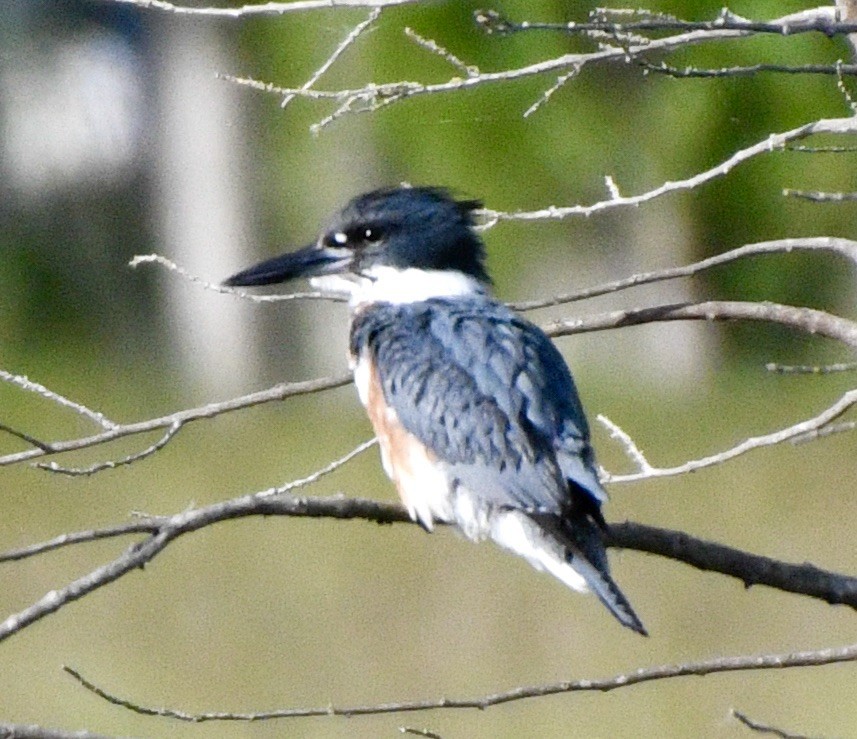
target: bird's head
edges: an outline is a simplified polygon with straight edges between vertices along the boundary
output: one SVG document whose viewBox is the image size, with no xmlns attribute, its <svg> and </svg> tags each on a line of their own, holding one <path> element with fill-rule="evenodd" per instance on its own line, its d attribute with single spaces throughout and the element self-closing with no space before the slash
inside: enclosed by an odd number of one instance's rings
<svg viewBox="0 0 857 739">
<path fill-rule="evenodd" d="M 444 189 L 433 187 L 399 187 L 374 191 L 354 198 L 336 215 L 314 244 L 265 261 L 230 277 L 224 284 L 228 286 L 250 286 L 276 284 L 300 277 L 309 277 L 316 286 L 383 299 L 392 287 L 402 303 L 407 295 L 413 300 L 439 295 L 481 291 L 490 282 L 484 263 L 484 244 L 474 228 L 474 211 L 482 205 L 474 200 L 456 200 Z"/>
</svg>

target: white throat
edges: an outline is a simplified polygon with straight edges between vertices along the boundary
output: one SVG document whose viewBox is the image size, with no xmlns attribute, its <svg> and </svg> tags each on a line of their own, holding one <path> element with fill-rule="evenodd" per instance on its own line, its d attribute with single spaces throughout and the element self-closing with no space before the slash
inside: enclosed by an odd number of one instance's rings
<svg viewBox="0 0 857 739">
<path fill-rule="evenodd" d="M 386 266 L 373 266 L 360 275 L 352 273 L 315 277 L 310 280 L 311 285 L 319 289 L 348 294 L 351 307 L 378 302 L 397 304 L 413 303 L 441 297 L 462 297 L 486 294 L 486 288 L 477 279 L 458 271 L 425 270 L 413 268 L 402 269 Z"/>
</svg>

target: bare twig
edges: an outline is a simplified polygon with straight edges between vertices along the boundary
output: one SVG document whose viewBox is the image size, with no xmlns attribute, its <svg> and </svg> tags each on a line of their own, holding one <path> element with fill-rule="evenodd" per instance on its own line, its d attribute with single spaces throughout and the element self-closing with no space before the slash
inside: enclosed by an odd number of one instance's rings
<svg viewBox="0 0 857 739">
<path fill-rule="evenodd" d="M 556 337 L 620 327 L 634 326 L 654 322 L 681 320 L 731 321 L 736 320 L 769 322 L 787 326 L 793 329 L 835 340 L 857 349 L 857 323 L 823 311 L 768 302 L 728 301 L 707 301 L 699 303 L 680 303 L 608 312 L 577 319 L 568 319 L 551 322 L 543 327 L 548 335 Z"/>
<path fill-rule="evenodd" d="M 553 95 L 564 86 L 567 82 L 575 77 L 579 74 L 580 68 L 576 66 L 569 71 L 558 76 L 554 84 L 544 91 L 540 97 L 528 108 L 523 112 L 523 117 L 527 118 L 548 102 Z"/>
<path fill-rule="evenodd" d="M 340 57 L 357 39 L 363 32 L 377 20 L 380 15 L 382 8 L 379 6 L 373 8 L 368 17 L 353 28 L 325 61 L 310 77 L 301 88 L 304 91 L 312 88 L 315 83 L 323 76 Z M 284 108 L 297 96 L 293 95 L 286 95 L 281 103 L 281 108 Z"/>
<path fill-rule="evenodd" d="M 857 362 L 851 362 L 847 363 L 837 363 L 825 365 L 783 365 L 776 363 L 769 363 L 764 366 L 766 370 L 780 374 L 809 374 L 820 375 L 852 371 L 857 370 Z"/>
<path fill-rule="evenodd" d="M 413 727 L 407 727 L 403 726 L 398 728 L 401 734 L 409 734 L 424 737 L 428 739 L 444 739 L 441 735 L 428 729 L 421 729 Z"/>
<path fill-rule="evenodd" d="M 613 434 L 615 438 L 619 438 L 624 444 L 629 457 L 639 465 L 638 471 L 629 474 L 619 475 L 604 472 L 603 476 L 605 483 L 625 483 L 660 477 L 680 475 L 723 463 L 753 450 L 776 445 L 789 441 L 795 441 L 819 431 L 829 425 L 857 403 L 857 390 L 850 390 L 843 394 L 836 402 L 814 417 L 772 433 L 760 436 L 747 438 L 738 444 L 720 453 L 689 461 L 675 467 L 657 468 L 648 463 L 633 443 L 628 444 L 630 437 Z M 643 463 L 639 461 L 642 457 Z"/>
<path fill-rule="evenodd" d="M 790 189 L 787 188 L 783 190 L 783 196 L 793 197 L 810 201 L 823 203 L 828 202 L 846 202 L 857 201 L 857 192 L 831 192 L 809 191 Z"/>
<path fill-rule="evenodd" d="M 128 266 L 135 268 L 144 264 L 158 264 L 178 274 L 190 282 L 198 285 L 207 290 L 222 294 L 233 295 L 253 302 L 260 303 L 282 302 L 300 299 L 313 299 L 340 302 L 346 300 L 342 296 L 327 292 L 317 291 L 311 291 L 269 295 L 259 295 L 220 284 L 206 281 L 188 271 L 171 260 L 158 254 L 150 254 L 148 255 L 137 255 L 131 259 Z"/>
<path fill-rule="evenodd" d="M 48 453 L 52 451 L 50 445 L 29 434 L 15 429 L 5 424 L 0 423 L 0 431 L 7 433 L 27 443 Z"/>
<path fill-rule="evenodd" d="M 159 517 L 146 521 L 141 520 L 119 527 L 124 535 L 134 529 L 141 531 L 147 522 L 152 530 L 147 538 L 130 546 L 117 558 L 59 589 L 51 591 L 30 606 L 10 616 L 0 624 L 0 642 L 65 606 L 114 581 L 150 562 L 173 540 L 219 521 L 258 515 L 287 515 L 335 518 L 363 518 L 381 523 L 410 520 L 405 510 L 397 506 L 387 506 L 369 501 L 354 501 L 346 499 L 304 499 L 280 496 L 261 496 L 253 494 L 166 517 Z M 103 531 L 97 538 L 107 538 Z M 81 543 L 78 537 L 74 543 Z"/>
<path fill-rule="evenodd" d="M 425 38 L 409 27 L 404 28 L 404 34 L 418 45 L 430 52 L 441 57 L 457 70 L 460 73 L 467 77 L 475 77 L 480 73 L 478 67 L 467 64 L 454 54 L 444 47 L 439 45 L 435 40 Z"/>
<path fill-rule="evenodd" d="M 27 391 L 35 393 L 58 405 L 69 408 L 75 412 L 107 430 L 116 429 L 116 424 L 101 413 L 93 411 L 85 406 L 55 392 L 23 375 L 16 375 L 0 369 L 0 380 L 13 384 Z M 29 442 L 38 446 L 38 442 L 33 440 Z M 31 440 L 17 433 L 22 439 Z M 3 430 L 11 431 L 7 427 Z"/>
<path fill-rule="evenodd" d="M 222 521 L 253 516 L 276 516 L 367 520 L 378 523 L 414 523 L 401 505 L 338 496 L 326 498 L 299 498 L 281 493 L 313 480 L 331 470 L 329 465 L 319 473 L 270 491 L 240 497 L 173 515 L 143 518 L 110 528 L 66 535 L 0 555 L 0 562 L 19 560 L 69 545 L 138 533 L 148 533 L 147 539 L 132 545 L 112 561 L 57 590 L 50 592 L 30 606 L 8 617 L 0 626 L 0 642 L 63 607 L 149 563 L 175 539 Z M 636 524 L 627 523 L 614 526 L 608 544 L 629 549 L 637 549 L 686 562 L 692 566 L 739 578 L 746 584 L 761 584 L 857 608 L 857 579 L 817 569 L 811 565 L 792 565 L 695 539 L 681 532 L 672 532 Z M 370 445 L 364 444 L 335 463 L 341 465 Z"/>
<path fill-rule="evenodd" d="M 635 21 L 613 22 L 600 18 L 584 22 L 570 22 L 562 24 L 528 21 L 516 23 L 494 11 L 478 11 L 477 23 L 487 30 L 508 34 L 531 31 L 556 31 L 573 34 L 586 34 L 597 32 L 614 35 L 643 32 L 680 31 L 685 33 L 693 31 L 711 32 L 738 31 L 748 34 L 772 34 L 784 36 L 802 33 L 819 32 L 829 36 L 848 34 L 857 31 L 857 24 L 839 21 L 833 7 L 808 9 L 770 22 L 751 21 L 724 8 L 714 21 L 688 21 L 660 14 L 650 14 L 646 11 L 634 11 L 639 15 L 648 16 Z M 613 8 L 602 10 L 614 12 Z M 490 18 L 482 17 L 489 14 Z"/>
<path fill-rule="evenodd" d="M 823 428 L 808 431 L 794 440 L 794 444 L 802 444 L 836 434 L 841 434 L 847 431 L 853 431 L 857 426 L 857 421 L 842 421 L 842 423 L 834 423 Z"/>
<path fill-rule="evenodd" d="M 121 438 L 161 429 L 168 429 L 177 424 L 181 425 L 205 418 L 211 418 L 224 413 L 290 397 L 318 392 L 347 385 L 351 380 L 350 374 L 337 377 L 320 378 L 303 382 L 282 383 L 265 390 L 227 400 L 177 412 L 161 417 L 133 423 L 117 425 L 109 430 L 92 436 L 63 441 L 51 442 L 46 448 L 37 448 L 0 456 L 0 467 L 23 462 L 48 455 L 88 448 Z"/>
<path fill-rule="evenodd" d="M 251 721 L 314 716 L 355 716 L 413 712 L 430 710 L 469 709 L 484 710 L 494 706 L 534 698 L 568 693 L 616 690 L 643 683 L 688 676 L 699 676 L 738 671 L 781 669 L 827 665 L 857 660 L 857 644 L 847 646 L 787 653 L 722 657 L 684 663 L 641 668 L 607 678 L 578 679 L 549 684 L 515 688 L 491 694 L 468 698 L 442 698 L 431 700 L 393 701 L 372 705 L 305 707 L 289 708 L 253 713 L 210 712 L 194 714 L 172 708 L 147 706 L 113 695 L 82 676 L 80 672 L 68 666 L 62 668 L 89 691 L 113 704 L 143 715 L 156 716 L 191 722 L 218 721 Z"/>
<path fill-rule="evenodd" d="M 845 102 L 851 111 L 852 115 L 857 115 L 857 105 L 849 89 L 845 82 L 846 69 L 852 69 L 854 65 L 846 65 L 841 59 L 836 62 L 837 72 L 837 87 Z M 853 47 L 854 34 L 848 36 Z"/>
<path fill-rule="evenodd" d="M 107 469 L 113 469 L 130 464 L 143 459 L 155 453 L 164 447 L 178 432 L 182 428 L 184 421 L 175 421 L 158 441 L 141 451 L 127 456 L 118 460 L 110 460 L 82 468 L 64 467 L 55 462 L 45 463 L 34 463 L 35 467 L 48 471 L 73 477 L 88 476 Z"/>
<path fill-rule="evenodd" d="M 258 493 L 255 495 L 260 498 L 265 498 L 277 495 L 287 494 L 293 490 L 313 483 L 334 471 L 362 453 L 377 444 L 377 438 L 373 438 L 361 443 L 357 447 L 346 454 L 307 476 Z"/>
<path fill-rule="evenodd" d="M 590 64 L 614 62 L 629 63 L 641 55 L 656 52 L 667 52 L 690 45 L 744 36 L 751 31 L 719 29 L 690 31 L 659 39 L 648 39 L 644 42 L 602 48 L 593 53 L 569 54 L 517 68 L 462 77 L 457 76 L 445 82 L 433 84 L 405 81 L 379 84 L 373 82 L 358 88 L 325 91 L 321 90 L 281 87 L 247 78 L 229 78 L 238 83 L 280 96 L 294 95 L 319 100 L 332 100 L 338 104 L 337 112 L 323 119 L 328 122 L 349 113 L 359 113 L 377 110 L 391 103 L 417 96 L 455 92 L 494 83 L 502 83 L 544 74 L 562 75 Z M 800 16 L 807 24 L 813 17 L 820 23 L 836 16 L 826 8 L 817 8 L 801 14 L 796 14 L 769 21 L 782 28 L 789 27 Z M 524 218 L 527 214 L 503 214 L 504 217 Z M 320 122 L 313 126 L 313 131 L 324 125 Z"/>
<path fill-rule="evenodd" d="M 818 429 L 814 429 L 793 439 L 794 444 L 800 444 L 807 443 L 833 435 L 841 433 L 849 432 L 857 428 L 857 421 L 848 421 L 828 425 Z"/>
<path fill-rule="evenodd" d="M 642 551 L 676 560 L 703 571 L 714 572 L 741 580 L 745 587 L 762 585 L 786 592 L 813 597 L 833 605 L 843 604 L 857 610 L 857 578 L 825 571 L 809 563 L 793 564 L 746 552 L 730 547 L 691 536 L 685 533 L 628 522 L 620 524 L 611 524 L 606 539 L 608 546 Z"/>
<path fill-rule="evenodd" d="M 516 310 L 525 311 L 568 303 L 612 293 L 638 286 L 685 277 L 691 277 L 703 271 L 748 257 L 760 255 L 790 253 L 794 251 L 828 251 L 844 256 L 857 266 L 857 241 L 833 237 L 812 237 L 773 240 L 746 245 L 688 265 L 632 275 L 626 278 L 572 293 L 555 296 L 550 298 L 519 302 L 510 304 Z"/>
<path fill-rule="evenodd" d="M 49 728 L 38 725 L 28 725 L 0 723 L 0 739 L 113 739 L 107 735 L 93 733 L 84 730 L 76 731 L 71 731 Z"/>
<path fill-rule="evenodd" d="M 791 142 L 803 139 L 811 135 L 823 133 L 842 134 L 857 132 L 857 117 L 818 120 L 781 133 L 772 134 L 765 139 L 735 153 L 714 167 L 682 180 L 668 181 L 653 189 L 635 196 L 613 197 L 590 205 L 552 206 L 533 211 L 506 212 L 496 211 L 485 211 L 487 217 L 492 220 L 558 220 L 573 216 L 589 216 L 598 212 L 618 207 L 637 206 L 670 193 L 694 189 L 707 182 L 724 176 L 737 166 L 757 156 L 782 149 Z"/>
<path fill-rule="evenodd" d="M 146 10 L 156 10 L 181 15 L 193 15 L 217 18 L 228 18 L 237 19 L 264 16 L 277 16 L 289 13 L 336 8 L 368 8 L 372 9 L 413 4 L 420 0 L 293 0 L 289 2 L 271 2 L 256 4 L 250 4 L 232 8 L 188 6 L 160 0 L 112 0 L 112 2 L 131 5 Z"/>
<path fill-rule="evenodd" d="M 167 521 L 167 517 L 144 517 L 121 524 L 99 529 L 87 530 L 62 534 L 46 541 L 8 550 L 0 554 L 0 563 L 21 560 L 53 551 L 71 545 L 88 543 L 100 540 L 135 534 L 150 534 L 156 531 Z"/>
<path fill-rule="evenodd" d="M 810 739 L 807 735 L 791 733 L 770 725 L 763 724 L 750 718 L 745 714 L 732 708 L 731 715 L 745 726 L 755 732 L 759 733 L 768 734 L 779 737 L 782 739 Z"/>
<path fill-rule="evenodd" d="M 639 448 L 631 436 L 615 423 L 602 413 L 595 418 L 607 428 L 610 433 L 611 438 L 617 439 L 624 448 L 627 455 L 636 465 L 640 473 L 648 473 L 654 471 L 655 468 L 650 464 L 644 454 Z M 601 467 L 600 472 L 600 476 L 604 482 L 608 482 L 612 480 L 612 475 Z"/>
<path fill-rule="evenodd" d="M 706 69 L 690 66 L 680 69 L 663 63 L 655 64 L 641 62 L 641 66 L 645 71 L 665 75 L 676 78 L 719 78 L 756 76 L 761 73 L 798 74 L 815 74 L 837 76 L 846 75 L 850 76 L 857 75 L 857 65 L 849 64 L 830 65 L 810 64 L 793 66 L 789 65 L 762 63 L 745 66 L 732 66 L 715 69 Z"/>
<path fill-rule="evenodd" d="M 788 151 L 813 154 L 824 153 L 831 153 L 835 154 L 844 153 L 852 153 L 857 152 L 857 147 L 851 146 L 817 146 L 817 147 L 801 145 L 787 146 Z"/>
</svg>

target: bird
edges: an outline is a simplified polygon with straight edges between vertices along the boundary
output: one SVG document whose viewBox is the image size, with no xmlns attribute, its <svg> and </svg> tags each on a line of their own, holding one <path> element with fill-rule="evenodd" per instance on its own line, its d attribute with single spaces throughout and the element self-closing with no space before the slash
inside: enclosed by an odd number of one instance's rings
<svg viewBox="0 0 857 739">
<path fill-rule="evenodd" d="M 588 423 L 572 375 L 561 353 L 542 330 L 492 296 L 484 242 L 477 228 L 479 200 L 457 199 L 445 187 L 405 185 L 374 190 L 353 198 L 329 222 L 313 244 L 251 266 L 224 281 L 227 287 L 263 286 L 307 277 L 316 289 L 347 295 L 350 309 L 349 363 L 357 390 L 379 441 L 382 465 L 412 519 L 430 533 L 437 523 L 452 524 L 472 541 L 491 540 L 578 591 L 592 591 L 622 625 L 645 636 L 646 629 L 611 576 L 603 538 L 608 529 L 600 508 L 608 498 L 599 478 Z"/>
</svg>

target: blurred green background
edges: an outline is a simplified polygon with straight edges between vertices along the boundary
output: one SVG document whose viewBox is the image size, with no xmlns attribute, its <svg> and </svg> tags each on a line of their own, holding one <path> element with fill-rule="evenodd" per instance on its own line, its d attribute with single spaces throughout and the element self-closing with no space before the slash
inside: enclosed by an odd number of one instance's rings
<svg viewBox="0 0 857 739">
<path fill-rule="evenodd" d="M 299 99 L 281 111 L 278 98 L 215 79 L 216 72 L 300 87 L 366 12 L 340 10 L 233 21 L 142 11 L 108 2 L 13 0 L 0 23 L 0 106 L 3 135 L 0 194 L 0 368 L 27 376 L 120 422 L 144 419 L 269 386 L 344 371 L 346 314 L 341 306 L 317 303 L 253 304 L 205 292 L 156 266 L 126 267 L 133 254 L 159 252 L 212 282 L 261 257 L 309 242 L 328 214 L 356 192 L 399 182 L 441 184 L 502 211 L 590 203 L 607 197 L 605 174 L 628 196 L 709 168 L 742 147 L 813 120 L 849 114 L 831 76 L 764 75 L 716 80 L 671 79 L 620 64 L 587 68 L 526 120 L 521 115 L 554 81 L 552 75 L 405 102 L 376 113 L 344 117 L 313 137 L 308 128 L 333 108 Z M 397 736 L 401 726 L 428 728 L 444 737 L 744 736 L 729 710 L 813 735 L 857 736 L 853 666 L 728 675 L 654 683 L 610 693 L 550 697 L 477 711 L 195 726 L 136 716 L 86 693 L 59 670 L 67 663 L 109 690 L 147 705 L 202 711 L 246 711 L 462 696 L 730 654 L 798 650 L 854 641 L 854 613 L 632 552 L 611 552 L 615 575 L 653 635 L 647 641 L 619 627 L 593 598 L 580 597 L 491 546 L 472 546 L 447 530 L 428 536 L 416 527 L 274 518 L 225 523 L 183 538 L 148 565 L 0 644 L 0 720 L 138 736 Z M 816 414 L 849 387 L 849 376 L 773 376 L 763 364 L 847 360 L 844 348 L 764 325 L 650 325 L 560 340 L 591 416 L 602 412 L 630 433 L 655 464 L 678 464 Z M 822 235 L 853 237 L 854 204 L 814 204 L 781 196 L 782 189 L 854 190 L 854 155 L 776 152 L 744 164 L 719 181 L 641 206 L 563 222 L 502 223 L 485 234 L 498 294 L 507 300 L 543 296 L 691 261 L 759 240 Z M 148 460 L 90 477 L 66 478 L 19 464 L 0 470 L 2 550 L 124 520 L 134 511 L 169 514 L 299 478 L 347 451 L 371 434 L 352 388 L 341 389 L 196 422 Z M 671 527 L 767 556 L 853 573 L 857 570 L 854 436 L 843 433 L 814 443 L 761 451 L 694 475 L 612 488 L 606 518 Z M 475 2 L 446 2 L 388 10 L 316 86 L 324 90 L 394 80 L 444 81 L 457 72 L 403 36 L 408 26 L 487 72 L 595 48 L 593 41 L 544 32 L 487 37 L 471 23 Z M 793 254 L 744 261 L 688 280 L 539 312 L 536 321 L 690 298 L 765 299 L 853 314 L 854 270 L 834 256 Z M 8 615 L 117 555 L 131 539 L 90 544 L 0 566 L 0 607 Z M 831 64 L 849 55 L 845 41 L 808 34 L 714 43 L 687 49 L 665 60 L 676 65 Z M 94 433 L 81 417 L 9 385 L 0 385 L 0 422 L 46 440 Z M 307 491 L 388 499 L 395 496 L 372 450 Z M 508 1 L 497 7 L 514 20 L 581 21 L 596 4 Z M 59 459 L 69 466 L 121 458 L 156 440 L 136 438 Z M 798 11 L 808 3 L 746 1 L 730 9 L 758 20 Z M 595 424 L 599 461 L 614 473 L 631 469 L 621 449 Z M 679 1 L 648 6 L 691 19 L 711 19 L 720 7 Z M 5 435 L 0 455 L 26 447 Z"/>
</svg>

